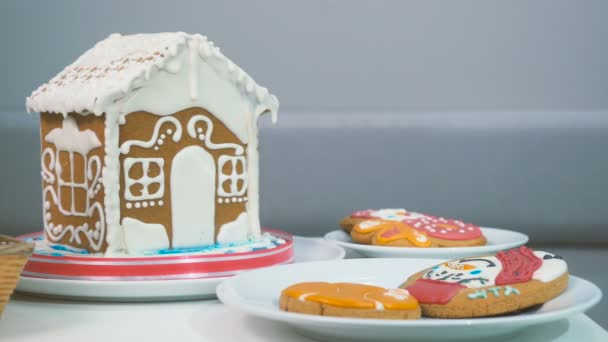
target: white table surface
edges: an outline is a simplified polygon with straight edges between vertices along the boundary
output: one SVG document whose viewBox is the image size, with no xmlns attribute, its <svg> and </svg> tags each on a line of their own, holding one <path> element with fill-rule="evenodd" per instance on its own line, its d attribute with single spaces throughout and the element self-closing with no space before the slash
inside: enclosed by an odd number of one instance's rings
<svg viewBox="0 0 608 342">
<path fill-rule="evenodd" d="M 245 315 L 224 306 L 217 300 L 197 301 L 170 303 L 100 303 L 72 302 L 44 299 L 20 295 L 16 295 L 6 308 L 3 318 L 0 322 L 0 341 L 22 342 L 85 341 L 221 341 L 312 341 L 294 333 L 288 326 Z M 608 341 L 608 333 L 588 317 L 582 314 L 574 316 L 569 319 L 534 327 L 511 339 L 513 341 Z"/>
<path fill-rule="evenodd" d="M 104 303 L 55 300 L 15 294 L 9 303 L 0 322 L 0 341 L 21 342 L 85 341 L 89 342 L 102 341 L 236 341 L 313 341 L 296 334 L 286 325 L 249 316 L 224 306 L 217 300 L 158 303 Z M 587 342 L 600 341 L 608 341 L 608 332 L 584 314 L 579 314 L 568 319 L 529 328 L 519 335 L 505 341 L 583 341 Z"/>
</svg>

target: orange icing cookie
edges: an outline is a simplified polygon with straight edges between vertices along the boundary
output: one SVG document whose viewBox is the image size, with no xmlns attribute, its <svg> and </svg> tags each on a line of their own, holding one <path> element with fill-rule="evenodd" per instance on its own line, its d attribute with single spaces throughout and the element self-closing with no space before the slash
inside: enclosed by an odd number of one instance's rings
<svg viewBox="0 0 608 342">
<path fill-rule="evenodd" d="M 409 310 L 418 308 L 418 302 L 414 297 L 410 296 L 408 291 L 401 289 L 387 289 L 380 287 L 370 285 L 350 283 L 305 282 L 293 285 L 283 290 L 282 294 L 289 297 L 303 301 L 310 301 L 345 308 L 369 309 L 384 310 Z"/>
<path fill-rule="evenodd" d="M 395 224 L 395 222 L 386 220 L 366 220 L 355 224 L 352 230 L 358 233 L 365 234 L 375 232 L 379 230 L 384 228 L 391 227 Z"/>
<path fill-rule="evenodd" d="M 387 221 L 389 224 L 377 232 L 376 237 L 376 244 L 380 245 L 384 245 L 396 240 L 406 239 L 416 247 L 429 247 L 432 243 L 425 233 L 412 228 L 408 225 L 404 223 Z"/>
</svg>

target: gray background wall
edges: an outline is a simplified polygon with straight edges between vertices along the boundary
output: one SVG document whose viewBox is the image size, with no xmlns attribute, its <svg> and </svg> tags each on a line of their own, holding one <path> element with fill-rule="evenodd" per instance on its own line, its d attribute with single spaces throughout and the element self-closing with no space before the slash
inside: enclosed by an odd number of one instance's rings
<svg viewBox="0 0 608 342">
<path fill-rule="evenodd" d="M 578 247 L 606 260 L 608 171 L 608 1 L 519 0 L 509 1 L 175 1 L 71 1 L 3 1 L 0 5 L 0 148 L 3 157 L 0 172 L 0 231 L 14 234 L 41 229 L 37 117 L 24 114 L 24 98 L 36 87 L 47 80 L 99 40 L 114 32 L 130 33 L 168 31 L 201 32 L 217 42 L 223 52 L 277 94 L 282 104 L 278 127 L 271 128 L 265 120 L 261 134 L 261 175 L 262 221 L 267 225 L 302 235 L 319 235 L 335 227 L 338 219 L 356 208 L 400 206 L 469 220 L 480 224 L 520 230 L 529 234 L 534 244 L 569 245 L 565 251 L 574 257 Z M 577 272 L 607 287 L 608 281 L 581 262 Z M 605 323 L 606 313 L 595 317 Z"/>
<path fill-rule="evenodd" d="M 24 116 L 24 97 L 101 39 L 112 33 L 174 31 L 201 32 L 215 40 L 225 53 L 278 95 L 282 104 L 279 126 L 271 129 L 265 124 L 261 134 L 262 219 L 267 225 L 315 236 L 333 227 L 340 216 L 356 208 L 379 206 L 400 206 L 468 219 L 482 224 L 525 230 L 538 241 L 608 241 L 606 199 L 608 109 L 608 2 L 602 1 L 260 1 L 70 1 L 7 1 L 0 3 L 0 73 L 1 147 L 5 158 L 1 180 L 0 228 L 13 232 L 40 228 L 36 116 Z"/>
<path fill-rule="evenodd" d="M 124 33 L 170 31 L 202 32 L 217 42 L 224 52 L 262 83 L 267 84 L 279 95 L 285 109 L 364 108 L 468 110 L 473 108 L 510 110 L 570 108 L 606 108 L 608 104 L 608 37 L 605 17 L 608 12 L 608 4 L 604 1 L 523 0 L 505 1 L 329 1 L 325 0 L 289 1 L 122 1 L 118 0 L 98 1 L 9 1 L 0 3 L 0 40 L 2 44 L 2 87 L 0 103 L 5 106 L 23 107 L 23 97 L 42 81 L 47 80 L 97 41 L 114 32 Z"/>
</svg>

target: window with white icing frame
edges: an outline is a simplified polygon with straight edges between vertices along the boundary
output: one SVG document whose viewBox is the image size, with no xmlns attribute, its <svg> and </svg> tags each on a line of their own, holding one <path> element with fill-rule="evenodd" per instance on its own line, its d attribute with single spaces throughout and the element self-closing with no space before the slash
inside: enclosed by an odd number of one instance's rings
<svg viewBox="0 0 608 342">
<path fill-rule="evenodd" d="M 164 194 L 164 173 L 163 169 L 164 165 L 164 159 L 160 158 L 126 158 L 124 161 L 124 168 L 125 190 L 124 196 L 126 200 L 131 201 L 150 200 L 162 198 Z M 141 169 L 141 177 L 137 178 L 131 176 L 131 170 L 136 167 Z M 150 176 L 150 172 L 152 167 L 158 170 L 157 174 L 153 176 Z M 139 184 L 140 193 L 134 193 L 132 189 Z M 152 185 L 157 185 L 153 191 L 150 191 Z"/>
<path fill-rule="evenodd" d="M 219 157 L 218 164 L 218 195 L 224 197 L 240 196 L 244 195 L 247 189 L 246 158 L 243 156 L 231 156 L 223 155 Z M 224 173 L 226 165 L 229 165 L 228 169 L 230 173 Z"/>
<path fill-rule="evenodd" d="M 59 198 L 58 205 L 61 211 L 67 214 L 78 216 L 86 216 L 87 210 L 88 212 L 89 201 L 87 194 L 88 186 L 86 175 L 86 170 L 87 160 L 86 155 L 80 158 L 76 158 L 76 152 L 70 151 L 57 150 L 57 157 L 56 169 L 58 180 L 58 196 Z M 73 198 L 84 193 L 84 197 L 86 201 L 84 208 L 76 208 L 76 202 Z M 63 163 L 64 167 L 67 164 L 69 170 L 63 170 L 61 160 L 62 152 L 66 153 L 69 159 L 68 163 Z M 68 208 L 64 207 L 63 199 L 67 196 Z M 76 174 L 75 169 L 79 169 L 83 170 L 81 176 Z M 77 181 L 78 177 L 83 180 L 81 182 Z M 67 191 L 69 195 L 65 195 Z"/>
</svg>

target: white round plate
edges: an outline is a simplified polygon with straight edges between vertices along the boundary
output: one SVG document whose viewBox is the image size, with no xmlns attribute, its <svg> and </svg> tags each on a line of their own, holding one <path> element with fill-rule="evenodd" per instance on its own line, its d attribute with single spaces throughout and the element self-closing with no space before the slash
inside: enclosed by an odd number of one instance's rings
<svg viewBox="0 0 608 342">
<path fill-rule="evenodd" d="M 341 246 L 367 257 L 380 258 L 429 258 L 456 259 L 464 257 L 493 254 L 499 251 L 516 247 L 526 244 L 529 239 L 525 234 L 513 231 L 495 228 L 482 227 L 481 229 L 487 240 L 486 246 L 466 247 L 452 247 L 428 248 L 376 246 L 360 244 L 353 242 L 349 234 L 342 230 L 335 230 L 328 233 L 324 236 L 327 240 L 332 241 Z"/>
<path fill-rule="evenodd" d="M 22 293 L 48 297 L 58 297 L 79 300 L 108 301 L 112 302 L 119 301 L 165 301 L 203 299 L 215 298 L 216 286 L 227 277 L 169 280 L 114 281 L 67 280 L 25 277 L 21 278 L 16 290 Z M 342 248 L 322 239 L 316 238 L 294 237 L 294 243 L 295 263 L 309 262 L 314 261 L 343 259 L 345 253 Z"/>
<path fill-rule="evenodd" d="M 270 269 L 255 270 L 237 275 L 222 282 L 217 291 L 219 299 L 226 305 L 256 316 L 276 321 L 284 322 L 296 329 L 300 334 L 317 339 L 332 341 L 393 341 L 456 340 L 478 338 L 491 341 L 490 337 L 514 334 L 529 326 L 561 319 L 586 310 L 598 303 L 602 296 L 599 288 L 590 282 L 571 275 L 568 289 L 561 295 L 539 307 L 514 315 L 487 318 L 465 319 L 437 319 L 425 318 L 418 320 L 361 319 L 330 317 L 284 312 L 278 309 L 278 298 L 283 289 L 295 283 L 307 281 L 348 282 L 366 283 L 386 287 L 396 287 L 406 280 L 408 276 L 423 269 L 444 261 L 443 259 L 349 259 L 343 260 L 277 266 Z"/>
</svg>

